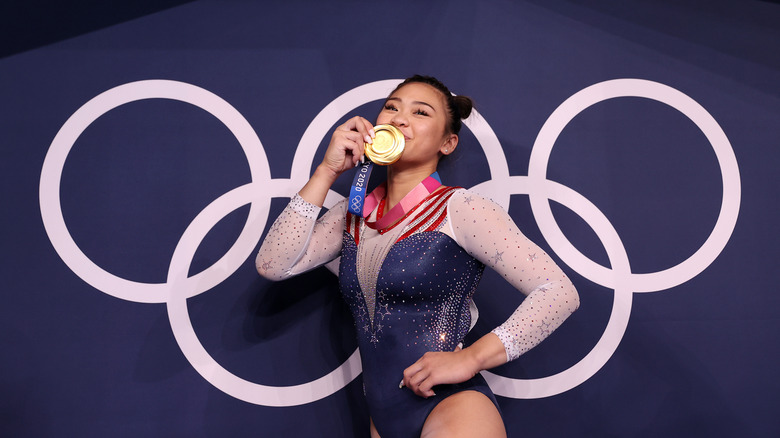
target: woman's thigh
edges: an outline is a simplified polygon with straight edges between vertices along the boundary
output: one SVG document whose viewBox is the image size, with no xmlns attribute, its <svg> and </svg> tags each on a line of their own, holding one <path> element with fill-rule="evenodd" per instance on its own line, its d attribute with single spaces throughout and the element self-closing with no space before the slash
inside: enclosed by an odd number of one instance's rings
<svg viewBox="0 0 780 438">
<path fill-rule="evenodd" d="M 442 400 L 434 409 L 427 418 L 422 431 L 421 438 L 454 437 L 502 438 L 507 436 L 502 419 L 495 405 L 487 396 L 477 391 L 470 390 L 456 393 Z"/>
</svg>

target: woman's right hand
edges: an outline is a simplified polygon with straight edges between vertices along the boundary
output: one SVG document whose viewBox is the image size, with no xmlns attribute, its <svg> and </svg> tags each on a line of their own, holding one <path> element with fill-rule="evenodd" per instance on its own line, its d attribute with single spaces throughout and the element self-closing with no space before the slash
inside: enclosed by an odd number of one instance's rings
<svg viewBox="0 0 780 438">
<path fill-rule="evenodd" d="M 356 166 L 364 155 L 364 142 L 372 143 L 375 136 L 372 124 L 364 118 L 357 116 L 350 119 L 335 130 L 322 162 L 317 168 L 309 180 L 299 192 L 300 196 L 308 202 L 321 208 L 332 185 L 341 173 Z"/>
<path fill-rule="evenodd" d="M 357 115 L 335 129 L 321 165 L 337 176 L 349 169 L 356 167 L 361 160 L 364 154 L 364 143 L 372 143 L 375 136 L 373 125 L 366 119 Z"/>
</svg>

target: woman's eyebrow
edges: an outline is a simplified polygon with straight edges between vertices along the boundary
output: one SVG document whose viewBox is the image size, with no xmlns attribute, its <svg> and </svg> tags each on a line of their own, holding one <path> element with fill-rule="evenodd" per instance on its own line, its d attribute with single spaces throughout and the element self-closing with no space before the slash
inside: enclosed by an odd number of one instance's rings
<svg viewBox="0 0 780 438">
<path fill-rule="evenodd" d="M 426 102 L 422 101 L 413 101 L 410 103 L 415 104 L 419 104 L 424 105 L 430 108 L 435 112 L 436 110 L 433 106 Z M 386 100 L 386 102 L 393 101 L 397 101 L 402 102 L 401 98 L 395 97 L 391 97 Z"/>
</svg>

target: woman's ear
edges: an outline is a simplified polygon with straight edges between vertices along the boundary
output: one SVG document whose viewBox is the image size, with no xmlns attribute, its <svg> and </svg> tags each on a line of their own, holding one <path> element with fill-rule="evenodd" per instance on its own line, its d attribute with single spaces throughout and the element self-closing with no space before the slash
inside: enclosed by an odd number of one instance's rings
<svg viewBox="0 0 780 438">
<path fill-rule="evenodd" d="M 454 152 L 457 147 L 458 143 L 458 134 L 449 134 L 445 139 L 445 140 L 440 148 L 440 152 L 444 155 L 448 155 Z"/>
</svg>

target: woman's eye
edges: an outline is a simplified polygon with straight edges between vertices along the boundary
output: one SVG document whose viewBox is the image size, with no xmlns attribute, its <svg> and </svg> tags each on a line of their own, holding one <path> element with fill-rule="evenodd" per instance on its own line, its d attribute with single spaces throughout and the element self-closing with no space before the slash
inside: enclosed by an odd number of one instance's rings
<svg viewBox="0 0 780 438">
<path fill-rule="evenodd" d="M 415 111 L 415 114 L 419 115 L 428 116 L 428 114 L 425 110 L 421 109 L 419 109 Z"/>
<path fill-rule="evenodd" d="M 385 104 L 384 108 L 385 110 L 396 111 L 396 109 L 394 105 L 390 104 Z"/>
</svg>

